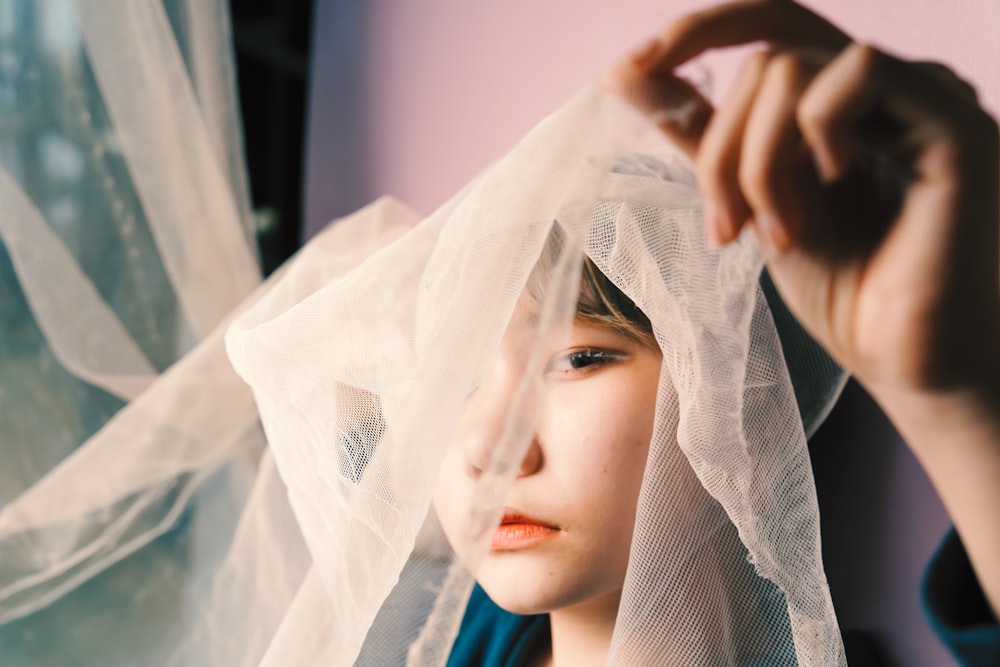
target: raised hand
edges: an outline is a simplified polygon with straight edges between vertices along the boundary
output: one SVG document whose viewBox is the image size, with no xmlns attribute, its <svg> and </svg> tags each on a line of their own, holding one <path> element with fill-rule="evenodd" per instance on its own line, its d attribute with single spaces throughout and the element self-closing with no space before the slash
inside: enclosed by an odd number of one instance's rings
<svg viewBox="0 0 1000 667">
<path fill-rule="evenodd" d="M 768 269 L 791 310 L 844 367 L 856 375 L 892 418 L 926 468 L 951 513 L 995 610 L 1000 609 L 1000 462 L 1000 142 L 996 121 L 980 108 L 973 89 L 941 65 L 902 60 L 858 43 L 811 11 L 786 0 L 750 0 L 720 6 L 677 21 L 614 70 L 609 81 L 636 105 L 659 119 L 660 128 L 693 158 L 706 205 L 707 234 L 718 243 L 731 242 L 747 224 L 753 226 L 767 254 Z M 673 70 L 706 50 L 762 41 L 764 48 L 749 59 L 722 105 L 715 109 Z M 688 114 L 669 112 L 686 105 Z"/>
</svg>

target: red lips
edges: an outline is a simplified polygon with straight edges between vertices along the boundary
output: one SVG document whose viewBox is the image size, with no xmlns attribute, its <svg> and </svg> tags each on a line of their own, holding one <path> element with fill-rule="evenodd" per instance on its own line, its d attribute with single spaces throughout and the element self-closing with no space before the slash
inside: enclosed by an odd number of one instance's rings
<svg viewBox="0 0 1000 667">
<path fill-rule="evenodd" d="M 529 516 L 512 511 L 507 511 L 503 516 L 500 525 L 494 533 L 491 543 L 491 551 L 506 551 L 520 549 L 532 546 L 558 533 L 560 528 Z"/>
</svg>

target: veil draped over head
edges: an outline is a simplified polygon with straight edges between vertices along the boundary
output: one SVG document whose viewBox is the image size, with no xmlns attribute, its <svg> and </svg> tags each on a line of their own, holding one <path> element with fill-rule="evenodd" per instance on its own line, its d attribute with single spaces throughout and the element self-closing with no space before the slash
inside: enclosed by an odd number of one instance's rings
<svg viewBox="0 0 1000 667">
<path fill-rule="evenodd" d="M 213 131 L 211 104 L 190 82 L 200 70 L 186 66 L 167 13 L 154 3 L 131 3 L 112 18 L 83 0 L 73 5 L 88 57 L 76 51 L 98 129 L 81 137 L 50 128 L 31 140 L 75 146 L 80 172 L 125 190 L 120 199 L 97 198 L 91 213 L 78 195 L 37 191 L 7 152 L 0 175 L 0 234 L 22 298 L 15 320 L 34 323 L 23 352 L 5 348 L 4 373 L 59 372 L 78 400 L 104 402 L 112 419 L 79 429 L 46 463 L 15 449 L 12 460 L 37 466 L 3 478 L 0 500 L 0 644 L 31 650 L 32 627 L 55 633 L 60 621 L 100 630 L 101 617 L 86 618 L 97 594 L 132 611 L 116 617 L 116 636 L 136 632 L 127 646 L 100 647 L 102 664 L 237 665 L 443 665 L 453 643 L 492 529 L 496 526 L 551 387 L 545 368 L 573 324 L 584 255 L 648 316 L 662 357 L 651 438 L 609 662 L 616 665 L 843 665 L 842 644 L 821 564 L 818 513 L 805 439 L 837 394 L 842 374 L 761 287 L 762 260 L 752 235 L 720 250 L 706 247 L 698 192 L 688 163 L 638 112 L 597 86 L 586 89 L 538 126 L 511 151 L 425 220 L 387 197 L 332 225 L 252 295 L 256 275 L 241 215 L 225 136 Z M 431 502 L 465 402 L 489 371 L 513 320 L 520 320 L 520 372 L 500 406 L 457 538 L 446 540 Z M 99 42 L 121 31 L 143 58 L 116 58 Z M 8 417 L 15 426 L 35 418 L 41 439 L 51 403 Z M 71 244 L 59 231 L 91 237 L 100 224 L 105 245 Z M 157 336 L 169 339 L 160 356 L 153 355 Z M 67 209 L 80 224 L 59 223 Z"/>
<path fill-rule="evenodd" d="M 767 300 L 758 284 L 762 260 L 751 236 L 721 251 L 706 248 L 697 189 L 685 160 L 624 102 L 595 87 L 584 91 L 537 127 L 518 146 L 432 215 L 420 221 L 388 199 L 338 223 L 291 265 L 282 281 L 228 329 L 227 346 L 236 369 L 253 388 L 270 447 L 309 555 L 309 567 L 266 656 L 266 664 L 373 664 L 441 664 L 448 653 L 486 545 L 481 537 L 498 524 L 504 500 L 537 427 L 553 337 L 565 341 L 575 310 L 583 253 L 648 316 L 662 356 L 654 429 L 641 490 L 628 571 L 614 632 L 611 664 L 842 664 L 841 644 L 821 565 L 817 508 L 800 412 Z M 529 332 L 518 337 L 524 368 L 498 411 L 504 416 L 489 433 L 487 464 L 478 478 L 458 545 L 444 540 L 430 502 L 464 402 L 494 361 L 505 332 L 528 293 L 532 304 Z M 836 367 L 803 353 L 802 375 L 826 380 L 802 392 L 803 413 L 818 415 L 839 382 Z M 328 245 L 357 249 L 356 233 L 386 244 L 342 263 L 323 258 L 324 266 L 352 267 L 336 280 L 318 276 L 310 253 Z"/>
</svg>

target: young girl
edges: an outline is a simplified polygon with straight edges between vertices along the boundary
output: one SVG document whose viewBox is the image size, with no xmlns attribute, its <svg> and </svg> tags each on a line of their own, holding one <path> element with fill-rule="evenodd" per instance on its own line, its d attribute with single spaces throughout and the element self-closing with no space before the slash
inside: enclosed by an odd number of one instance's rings
<svg viewBox="0 0 1000 667">
<path fill-rule="evenodd" d="M 506 499 L 500 526 L 491 533 L 488 556 L 476 568 L 477 588 L 473 591 L 448 665 L 605 664 L 619 614 L 640 493 L 654 431 L 663 361 L 651 321 L 589 259 L 584 259 L 578 301 L 567 341 L 553 341 L 543 370 L 547 386 L 535 431 Z M 513 317 L 494 364 L 466 402 L 438 484 L 434 506 L 450 541 L 458 550 L 464 546 L 463 521 L 470 506 L 475 482 L 491 464 L 491 449 L 511 404 L 511 394 L 526 374 L 525 313 Z M 683 639 L 670 640 L 666 609 L 661 615 L 662 635 L 644 647 L 641 656 L 681 663 L 723 664 L 737 658 L 740 665 L 794 663 L 794 655 L 780 648 L 788 629 L 777 610 L 760 606 L 754 612 L 772 625 L 754 637 L 755 650 L 739 657 L 730 651 L 737 642 L 706 627 L 700 631 L 721 644 L 716 652 L 697 656 Z M 654 582 L 678 590 L 680 579 L 699 578 L 696 591 L 679 608 L 691 618 L 732 616 L 735 625 L 754 625 L 729 609 L 712 608 L 730 597 L 741 575 L 733 566 L 745 559 L 729 557 L 739 550 L 732 542 L 722 548 L 727 557 L 717 558 L 718 542 L 708 551 L 691 550 L 693 562 L 675 569 L 674 578 L 660 577 Z M 662 495 L 679 500 L 685 521 L 671 520 L 668 549 L 675 552 L 704 539 L 713 523 L 712 504 L 678 448 L 672 444 L 661 449 L 657 467 L 669 467 L 672 489 Z M 795 344 L 799 331 L 785 331 L 786 344 Z M 828 387 L 838 385 L 839 373 L 827 375 Z"/>
<path fill-rule="evenodd" d="M 848 45 L 848 37 L 816 16 L 790 3 L 742 2 L 710 10 L 675 24 L 613 73 L 613 83 L 638 106 L 653 115 L 689 103 L 687 115 L 663 115 L 659 126 L 697 161 L 709 235 L 717 244 L 731 242 L 745 223 L 754 226 L 782 292 L 809 329 L 866 385 L 906 436 L 948 505 L 994 615 L 1000 603 L 1000 528 L 994 513 L 1000 505 L 1000 368 L 997 363 L 997 130 L 964 83 L 937 66 L 904 63 L 866 47 Z M 547 369 L 554 379 L 540 424 L 511 490 L 515 500 L 494 536 L 449 664 L 604 664 L 618 612 L 642 470 L 651 431 L 660 354 L 648 318 L 587 260 L 570 348 L 554 356 Z M 976 588 L 950 589 L 940 582 L 969 580 L 958 544 L 950 544 L 932 574 L 929 604 L 937 625 L 963 664 L 993 664 L 1000 659 L 1000 635 L 988 613 L 963 624 L 977 629 L 962 633 L 949 616 L 980 605 Z M 464 413 L 472 423 L 463 454 L 455 454 L 436 502 L 447 531 L 463 495 L 455 471 L 462 466 L 473 479 L 481 467 L 476 433 L 506 404 L 496 394 L 521 353 L 509 343 Z M 705 49 L 759 40 L 770 41 L 772 49 L 753 57 L 724 106 L 715 111 L 670 70 Z M 891 156 L 898 181 L 864 163 Z M 875 122 L 883 133 L 873 154 L 869 129 Z M 522 495 L 538 503 L 540 518 L 522 506 Z M 574 539 L 588 545 L 583 572 Z M 573 498 L 573 490 L 583 497 L 566 510 L 557 499 Z M 522 614 L 549 614 L 515 621 L 500 609 Z M 588 530 L 605 537 L 598 548 L 587 542 Z M 865 204 L 842 201 L 849 192 Z M 560 469 L 579 460 L 571 475 Z"/>
<path fill-rule="evenodd" d="M 566 344 L 553 349 L 543 371 L 549 380 L 537 432 L 520 464 L 499 528 L 492 534 L 489 554 L 476 573 L 489 598 L 479 589 L 474 594 L 449 664 L 532 664 L 550 654 L 549 625 L 559 639 L 559 659 L 576 665 L 602 659 L 609 648 L 626 572 L 639 492 L 651 440 L 662 359 L 649 321 L 589 260 L 585 260 L 576 317 Z M 524 367 L 522 317 L 516 316 L 502 341 L 498 359 L 465 404 L 452 448 L 443 467 L 434 505 L 452 544 L 462 545 L 461 528 L 475 480 L 490 466 L 490 446 L 510 403 L 509 393 L 518 386 Z M 492 603 L 517 614 L 551 615 L 522 620 L 508 619 Z"/>
<path fill-rule="evenodd" d="M 270 445 L 308 549 L 308 570 L 266 653 L 272 664 L 441 664 L 834 665 L 846 660 L 821 564 L 817 509 L 804 436 L 839 387 L 835 376 L 811 383 L 824 368 L 796 359 L 791 379 L 771 312 L 758 286 L 762 254 L 785 301 L 819 342 L 876 397 L 909 441 L 943 496 L 987 597 L 998 607 L 1000 532 L 990 508 L 1000 507 L 1000 405 L 995 337 L 999 330 L 997 129 L 965 86 L 937 67 L 906 63 L 857 45 L 821 19 L 788 1 L 728 4 L 677 23 L 613 74 L 611 83 L 695 161 L 700 193 L 682 158 L 621 158 L 643 148 L 648 124 L 608 94 L 589 90 L 539 126 L 516 149 L 434 214 L 394 241 L 309 296 L 297 294 L 295 266 L 279 289 L 233 326 L 227 339 L 234 364 L 254 389 Z M 731 97 L 716 111 L 671 69 L 706 49 L 762 40 L 773 48 L 752 59 Z M 406 229 L 413 217 L 383 202 L 331 232 L 329 244 Z"/>
</svg>

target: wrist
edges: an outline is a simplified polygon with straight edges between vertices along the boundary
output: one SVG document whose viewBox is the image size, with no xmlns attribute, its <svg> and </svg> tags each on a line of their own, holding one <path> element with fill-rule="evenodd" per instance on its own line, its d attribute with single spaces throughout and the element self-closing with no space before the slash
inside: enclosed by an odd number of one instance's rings
<svg viewBox="0 0 1000 667">
<path fill-rule="evenodd" d="M 1000 428 L 1000 347 L 993 341 L 977 340 L 974 331 L 962 341 L 953 341 L 953 345 L 965 348 L 962 352 L 953 349 L 949 359 L 937 364 L 924 364 L 919 372 L 901 376 L 876 378 L 859 371 L 855 376 L 887 414 L 901 432 L 913 431 L 918 440 L 923 440 L 922 434 L 953 433 L 955 429 L 980 428 Z M 1000 331 L 1000 323 L 995 327 L 984 327 L 991 331 Z"/>
<path fill-rule="evenodd" d="M 996 557 L 1000 550 L 1000 531 L 997 526 L 995 508 L 1000 506 L 1000 384 L 995 375 L 993 381 L 966 385 L 946 390 L 918 390 L 879 386 L 867 387 L 904 438 L 937 490 L 965 546 L 974 569 L 994 613 L 1000 615 L 1000 570 Z"/>
<path fill-rule="evenodd" d="M 887 384 L 862 383 L 891 420 L 918 457 L 935 449 L 959 447 L 973 435 L 977 441 L 986 438 L 1000 447 L 1000 372 L 989 372 L 977 381 L 945 388 L 920 388 L 892 386 Z"/>
</svg>

